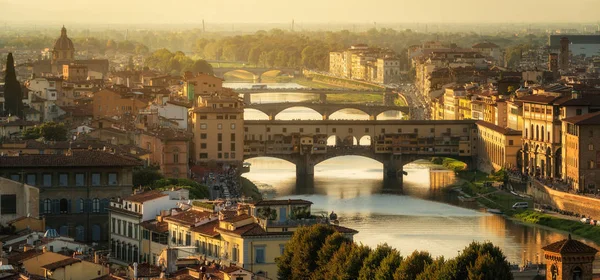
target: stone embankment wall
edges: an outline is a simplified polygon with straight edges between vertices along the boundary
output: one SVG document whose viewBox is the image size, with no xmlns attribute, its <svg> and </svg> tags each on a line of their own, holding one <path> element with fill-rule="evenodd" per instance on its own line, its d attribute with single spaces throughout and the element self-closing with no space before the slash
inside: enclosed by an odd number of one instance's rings
<svg viewBox="0 0 600 280">
<path fill-rule="evenodd" d="M 534 197 L 534 203 L 545 204 L 563 210 L 581 214 L 594 219 L 600 219 L 600 199 L 596 198 L 573 194 L 556 190 L 538 183 L 533 182 L 528 189 L 528 193 Z"/>
</svg>

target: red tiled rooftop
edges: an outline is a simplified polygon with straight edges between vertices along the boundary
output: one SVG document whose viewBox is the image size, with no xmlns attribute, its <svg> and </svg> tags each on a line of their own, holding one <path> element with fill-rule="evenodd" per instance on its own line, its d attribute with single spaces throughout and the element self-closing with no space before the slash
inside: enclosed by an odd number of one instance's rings
<svg viewBox="0 0 600 280">
<path fill-rule="evenodd" d="M 201 211 L 192 210 L 188 210 L 176 215 L 170 216 L 165 218 L 165 220 L 170 221 L 181 223 L 181 224 L 192 225 L 199 221 L 200 219 L 209 218 L 214 213 Z"/>
<path fill-rule="evenodd" d="M 10 156 L 0 156 L 0 166 L 15 167 L 72 167 L 76 166 L 80 167 L 119 166 L 139 166 L 141 165 L 140 161 L 131 158 L 105 152 L 101 151 L 73 151 L 72 155 L 58 154 L 42 154 L 32 155 Z"/>
<path fill-rule="evenodd" d="M 576 116 L 563 119 L 564 122 L 566 122 L 578 125 L 595 125 L 600 124 L 600 112 L 594 112 L 596 113 L 592 113 Z"/>
<path fill-rule="evenodd" d="M 81 260 L 74 258 L 68 258 L 56 262 L 47 264 L 41 267 L 48 270 L 54 270 L 58 268 L 66 267 L 66 266 L 81 262 Z"/>
<path fill-rule="evenodd" d="M 555 253 L 566 254 L 573 253 L 594 254 L 598 252 L 598 250 L 583 243 L 579 241 L 571 239 L 570 233 L 568 238 L 548 245 L 542 248 L 543 250 Z"/>
</svg>

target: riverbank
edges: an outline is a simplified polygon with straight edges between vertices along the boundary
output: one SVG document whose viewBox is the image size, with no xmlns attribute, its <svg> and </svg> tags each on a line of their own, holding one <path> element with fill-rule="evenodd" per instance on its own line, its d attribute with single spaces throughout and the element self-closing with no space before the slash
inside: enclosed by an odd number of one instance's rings
<svg viewBox="0 0 600 280">
<path fill-rule="evenodd" d="M 496 176 L 478 171 L 462 171 L 457 173 L 458 182 L 454 187 L 459 187 L 462 191 L 474 198 L 476 202 L 486 208 L 497 209 L 501 210 L 506 217 L 523 223 L 540 225 L 557 230 L 571 233 L 578 236 L 592 241 L 600 245 L 600 226 L 595 226 L 584 224 L 577 220 L 560 218 L 558 215 L 553 215 L 528 209 L 533 209 L 533 200 L 528 197 L 517 196 L 507 191 L 485 184 L 487 182 L 495 182 Z M 530 208 L 522 210 L 518 209 L 513 209 L 511 206 L 518 202 L 528 202 Z"/>
</svg>

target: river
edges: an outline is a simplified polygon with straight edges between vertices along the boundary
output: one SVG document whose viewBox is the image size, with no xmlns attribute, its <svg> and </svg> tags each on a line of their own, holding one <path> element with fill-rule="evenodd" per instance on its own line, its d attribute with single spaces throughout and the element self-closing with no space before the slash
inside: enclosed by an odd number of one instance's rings
<svg viewBox="0 0 600 280">
<path fill-rule="evenodd" d="M 384 185 L 382 166 L 379 162 L 365 158 L 353 156 L 345 156 L 328 160 L 315 167 L 314 184 L 298 185 L 295 178 L 295 168 L 291 163 L 272 158 L 256 158 L 247 161 L 251 163 L 251 172 L 242 175 L 259 185 L 260 189 L 272 197 L 284 199 L 290 198 L 310 200 L 314 203 L 312 207 L 313 213 L 327 213 L 334 211 L 338 214 L 341 225 L 358 230 L 355 241 L 374 247 L 384 242 L 400 250 L 404 256 L 415 250 L 427 250 L 434 256 L 454 257 L 472 241 L 490 241 L 501 248 L 511 263 L 522 263 L 527 260 L 532 262 L 543 261 L 541 246 L 566 238 L 566 234 L 536 226 L 526 225 L 499 216 L 486 213 L 478 209 L 471 209 L 459 206 L 460 202 L 455 197 L 430 189 L 429 169 L 433 166 L 427 162 L 419 161 L 406 165 L 404 169 L 408 174 L 404 179 L 403 187 Z M 312 99 L 312 94 L 294 93 L 269 93 L 252 96 L 264 102 L 291 102 Z M 291 108 L 279 114 L 275 119 L 321 119 L 317 113 L 307 108 Z M 336 113 L 338 119 L 363 119 L 364 113 L 344 110 Z M 260 112 L 247 110 L 244 117 L 248 120 L 264 119 Z M 386 116 L 391 119 L 401 118 L 399 114 Z"/>
</svg>

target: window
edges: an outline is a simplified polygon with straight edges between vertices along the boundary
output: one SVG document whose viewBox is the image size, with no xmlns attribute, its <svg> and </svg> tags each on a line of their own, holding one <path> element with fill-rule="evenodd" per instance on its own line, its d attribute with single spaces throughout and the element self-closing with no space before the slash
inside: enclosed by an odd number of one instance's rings
<svg viewBox="0 0 600 280">
<path fill-rule="evenodd" d="M 222 153 L 218 153 L 217 155 L 218 159 L 221 159 L 222 157 Z"/>
<path fill-rule="evenodd" d="M 430 133 L 434 133 L 435 132 L 435 128 L 431 128 L 430 131 Z"/>
<path fill-rule="evenodd" d="M 280 255 L 283 255 L 285 250 L 285 244 L 281 244 L 279 245 L 280 249 Z"/>
<path fill-rule="evenodd" d="M 332 128 L 332 132 L 335 133 L 336 133 L 336 128 Z"/>
<path fill-rule="evenodd" d="M 84 213 L 85 208 L 84 199 L 82 198 L 80 198 L 78 203 L 79 205 L 79 211 L 80 213 Z M 114 229 L 114 224 L 113 227 Z"/>
<path fill-rule="evenodd" d="M 593 144 L 589 144 L 588 146 L 588 150 L 591 151 L 595 150 L 594 149 L 594 145 Z"/>
<path fill-rule="evenodd" d="M 16 194 L 6 194 L 4 195 L 0 195 L 0 211 L 3 215 L 6 214 L 16 214 L 17 212 L 17 207 Z"/>
<path fill-rule="evenodd" d="M 236 133 L 231 133 L 230 138 L 231 138 L 231 142 L 235 142 L 235 137 L 236 139 L 235 134 Z"/>
<path fill-rule="evenodd" d="M 43 174 L 43 186 L 46 187 L 51 187 L 52 185 L 52 175 L 50 174 Z"/>
<path fill-rule="evenodd" d="M 236 126 L 236 125 L 237 124 L 234 123 L 230 124 L 230 126 L 231 130 L 235 130 Z"/>
<path fill-rule="evenodd" d="M 33 186 L 37 185 L 36 184 L 36 174 L 27 174 L 26 177 L 26 184 Z"/>
<path fill-rule="evenodd" d="M 66 199 L 61 199 L 59 203 L 60 211 L 61 214 L 65 214 L 70 212 L 69 209 L 70 203 L 71 202 Z"/>
<path fill-rule="evenodd" d="M 222 129 L 222 124 L 220 123 L 218 124 L 217 125 L 217 129 L 220 130 Z"/>
<path fill-rule="evenodd" d="M 239 260 L 239 256 L 238 258 L 239 253 L 239 249 L 237 244 L 233 246 L 232 251 L 232 256 L 231 260 L 234 262 L 238 262 Z"/>
<path fill-rule="evenodd" d="M 186 236 L 185 243 L 186 246 L 191 246 L 191 234 L 190 232 L 186 232 Z"/>
<path fill-rule="evenodd" d="M 222 151 L 222 143 L 218 143 L 218 151 Z"/>
<path fill-rule="evenodd" d="M 231 143 L 230 146 L 230 151 L 235 151 L 236 150 L 235 146 L 236 148 L 235 143 Z"/>
<path fill-rule="evenodd" d="M 95 213 L 99 213 L 100 211 L 100 202 L 98 198 L 94 198 L 93 200 L 92 207 L 92 212 Z"/>
<path fill-rule="evenodd" d="M 287 131 L 287 128 L 283 128 L 282 131 L 284 133 L 288 132 Z"/>
<path fill-rule="evenodd" d="M 418 128 L 415 128 L 414 131 L 414 133 L 418 133 L 419 129 L 418 131 Z"/>
<path fill-rule="evenodd" d="M 266 132 L 270 132 L 271 130 L 270 126 L 269 128 L 268 126 L 266 129 Z M 247 126 L 246 128 L 246 133 L 247 131 Z"/>
<path fill-rule="evenodd" d="M 78 173 L 76 174 L 75 175 L 75 186 L 84 186 L 85 182 L 85 175 L 82 173 Z"/>
<path fill-rule="evenodd" d="M 316 133 L 320 133 L 320 128 L 316 128 Z"/>
<path fill-rule="evenodd" d="M 206 153 L 199 153 L 199 157 L 200 159 L 204 159 L 208 158 L 208 154 Z"/>
<path fill-rule="evenodd" d="M 20 175 L 18 174 L 11 174 L 10 177 L 11 180 L 19 182 L 17 181 L 20 181 Z"/>
<path fill-rule="evenodd" d="M 127 225 L 127 236 L 131 238 L 133 237 L 133 227 L 131 222 L 128 222 Z"/>
<path fill-rule="evenodd" d="M 352 128 L 348 128 L 348 133 L 353 133 L 353 129 Z"/>
<path fill-rule="evenodd" d="M 255 247 L 255 263 L 265 263 L 265 247 Z"/>
<path fill-rule="evenodd" d="M 91 181 L 92 186 L 99 186 L 101 182 L 100 182 L 101 177 L 100 173 L 92 173 L 91 178 L 92 183 Z"/>
<path fill-rule="evenodd" d="M 219 132 L 217 136 L 219 137 L 217 137 L 219 142 L 221 142 L 223 137 L 222 136 L 221 132 L 220 134 Z"/>
<path fill-rule="evenodd" d="M 594 160 L 590 160 L 588 163 L 588 167 L 589 169 L 593 169 L 595 168 L 595 164 Z"/>
<path fill-rule="evenodd" d="M 514 141 L 513 140 L 509 140 L 509 145 L 512 145 L 510 146 L 514 145 Z"/>
<path fill-rule="evenodd" d="M 201 133 L 200 135 L 200 139 L 207 139 L 207 134 L 205 133 Z"/>
<path fill-rule="evenodd" d="M 207 115 L 200 115 L 200 117 L 198 118 L 203 119 L 207 119 Z"/>
<path fill-rule="evenodd" d="M 385 133 L 386 130 L 383 128 L 381 130 L 382 135 L 384 133 Z"/>
<path fill-rule="evenodd" d="M 231 159 L 235 159 L 235 154 L 236 153 L 232 152 L 230 154 Z"/>
<path fill-rule="evenodd" d="M 175 163 L 179 163 L 179 154 L 173 154 L 173 162 Z"/>
<path fill-rule="evenodd" d="M 576 109 L 576 115 L 582 115 L 582 109 Z"/>
<path fill-rule="evenodd" d="M 114 218 L 112 218 L 112 223 L 111 232 L 114 233 L 115 233 L 116 219 Z"/>
<path fill-rule="evenodd" d="M 108 185 L 116 185 L 118 184 L 117 173 L 109 173 L 108 176 Z"/>
<path fill-rule="evenodd" d="M 299 128 L 299 132 L 302 133 L 304 132 L 304 129 L 303 128 Z"/>
<path fill-rule="evenodd" d="M 51 212 L 52 207 L 51 200 L 49 199 L 45 199 L 44 202 L 43 213 L 48 214 L 52 213 Z"/>
<path fill-rule="evenodd" d="M 181 245 L 183 244 L 183 236 L 182 232 L 179 232 L 178 235 L 178 244 Z"/>
<path fill-rule="evenodd" d="M 205 143 L 201 143 L 200 146 L 201 149 L 206 149 L 207 148 L 207 144 Z"/>
<path fill-rule="evenodd" d="M 205 130 L 207 129 L 207 124 L 203 123 L 200 124 L 200 129 Z"/>
</svg>

